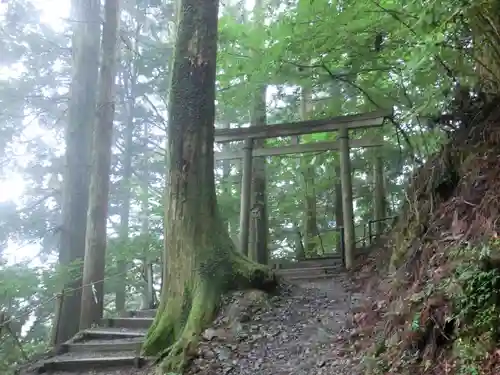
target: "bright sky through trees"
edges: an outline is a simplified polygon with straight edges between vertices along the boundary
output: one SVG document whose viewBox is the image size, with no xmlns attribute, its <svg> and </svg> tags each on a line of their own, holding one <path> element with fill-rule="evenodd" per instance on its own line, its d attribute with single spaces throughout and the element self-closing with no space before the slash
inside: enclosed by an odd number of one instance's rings
<svg viewBox="0 0 500 375">
<path fill-rule="evenodd" d="M 33 0 L 33 2 L 38 8 L 42 10 L 42 15 L 40 21 L 51 26 L 55 29 L 58 30 L 63 28 L 65 23 L 68 21 L 70 9 L 70 0 Z M 23 193 L 24 187 L 22 176 L 13 173 L 6 176 L 0 176 L 0 202 L 3 202 L 11 200 L 17 201 Z M 6 10 L 8 6 L 8 2 L 0 4 L 0 17 Z M 4 74 L 9 72 L 0 72 Z"/>
<path fill-rule="evenodd" d="M 42 12 L 40 22 L 47 24 L 57 30 L 62 30 L 65 24 L 69 20 L 70 4 L 70 0 L 33 0 L 33 2 Z M 25 184 L 21 175 L 13 172 L 0 176 L 0 202 L 5 202 L 11 200 L 18 202 L 23 196 Z M 9 245 L 5 252 L 10 262 L 17 262 L 27 258 L 33 258 L 39 250 L 39 246 L 35 244 L 30 244 L 21 247 L 9 241 Z M 2 3 L 0 6 L 0 18 L 8 7 L 8 3 Z M 9 71 L 2 71 L 1 74 L 9 74 Z M 16 72 L 11 72 L 12 75 Z M 29 155 L 24 156 L 29 158 Z"/>
</svg>

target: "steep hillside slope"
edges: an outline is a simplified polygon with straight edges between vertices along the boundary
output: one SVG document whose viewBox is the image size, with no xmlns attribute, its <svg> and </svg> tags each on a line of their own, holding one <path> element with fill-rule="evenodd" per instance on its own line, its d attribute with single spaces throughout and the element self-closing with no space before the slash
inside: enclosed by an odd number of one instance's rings
<svg viewBox="0 0 500 375">
<path fill-rule="evenodd" d="M 394 229 L 387 239 L 385 248 L 360 268 L 361 272 L 376 300 L 355 316 L 359 348 L 369 351 L 364 363 L 369 374 L 500 374 L 499 326 L 500 320 L 500 213 L 500 112 L 497 99 L 486 104 L 472 99 L 465 103 L 456 104 L 452 119 L 460 124 L 449 143 L 416 172 L 405 194 L 406 200 L 403 210 Z M 375 259 L 379 260 L 384 257 L 390 260 L 390 268 L 384 277 L 371 273 Z"/>
</svg>

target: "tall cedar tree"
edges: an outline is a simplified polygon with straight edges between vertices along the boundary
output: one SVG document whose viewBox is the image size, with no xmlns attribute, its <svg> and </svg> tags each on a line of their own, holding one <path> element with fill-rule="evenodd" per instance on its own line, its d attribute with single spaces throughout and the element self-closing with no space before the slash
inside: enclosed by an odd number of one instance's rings
<svg viewBox="0 0 500 375">
<path fill-rule="evenodd" d="M 91 141 L 95 109 L 99 60 L 100 38 L 100 0 L 72 0 L 73 34 L 72 42 L 73 68 L 73 73 L 70 91 L 69 113 L 65 137 L 66 146 L 63 188 L 62 215 L 62 222 L 59 247 L 59 262 L 63 267 L 78 263 L 77 275 L 72 275 L 72 279 L 64 285 L 65 292 L 58 320 L 55 325 L 54 334 L 56 343 L 61 343 L 69 339 L 78 332 L 81 301 L 82 270 L 81 265 L 84 257 L 90 174 L 89 170 Z"/>
<path fill-rule="evenodd" d="M 252 262 L 238 252 L 229 236 L 217 209 L 214 176 L 214 150 L 215 83 L 218 11 L 218 0 L 181 0 L 179 5 L 177 37 L 173 66 L 169 108 L 167 179 L 165 215 L 165 280 L 159 308 L 154 322 L 148 334 L 143 350 L 145 354 L 164 356 L 163 367 L 165 371 L 181 371 L 194 348 L 200 333 L 213 319 L 223 293 L 233 289 L 255 288 L 270 289 L 276 285 L 273 273 L 265 266 Z"/>
<path fill-rule="evenodd" d="M 104 7 L 104 18 L 102 48 L 102 60 L 99 78 L 99 95 L 97 113 L 97 120 L 93 136 L 91 177 L 86 239 L 81 312 L 80 317 L 80 329 L 90 328 L 94 324 L 99 324 L 103 313 L 105 256 L 106 246 L 106 228 L 107 224 L 112 142 L 113 136 L 113 121 L 115 109 L 114 92 L 117 60 L 116 56 L 119 19 L 119 0 L 106 0 Z"/>
</svg>

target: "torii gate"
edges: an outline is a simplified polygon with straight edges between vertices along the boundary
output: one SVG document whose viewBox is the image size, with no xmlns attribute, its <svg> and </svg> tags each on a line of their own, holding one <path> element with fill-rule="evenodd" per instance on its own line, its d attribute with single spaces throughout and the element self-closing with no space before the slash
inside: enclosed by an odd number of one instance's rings
<svg viewBox="0 0 500 375">
<path fill-rule="evenodd" d="M 252 157 L 259 157 L 297 153 L 318 152 L 332 150 L 340 150 L 340 161 L 345 248 L 344 263 L 348 270 L 353 266 L 355 246 L 354 218 L 352 196 L 352 176 L 351 171 L 350 148 L 373 147 L 381 147 L 382 140 L 371 137 L 349 140 L 349 130 L 382 127 L 385 119 L 393 116 L 393 110 L 381 110 L 373 112 L 355 115 L 341 116 L 325 119 L 301 121 L 297 122 L 232 129 L 215 129 L 215 142 L 222 143 L 234 141 L 246 141 L 242 152 L 215 152 L 215 160 L 243 159 L 243 166 L 241 186 L 240 217 L 240 251 L 247 253 L 249 238 L 252 168 Z M 253 140 L 280 137 L 295 136 L 331 131 L 339 131 L 338 141 L 310 143 L 268 148 L 253 148 Z M 383 161 L 379 151 L 374 161 L 375 189 L 374 215 L 376 220 L 382 219 L 385 215 L 385 200 L 383 166 Z"/>
</svg>

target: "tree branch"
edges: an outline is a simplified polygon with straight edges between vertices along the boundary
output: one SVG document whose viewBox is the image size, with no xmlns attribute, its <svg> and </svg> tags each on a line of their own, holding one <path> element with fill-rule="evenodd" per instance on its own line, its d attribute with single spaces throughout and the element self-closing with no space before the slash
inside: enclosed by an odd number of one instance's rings
<svg viewBox="0 0 500 375">
<path fill-rule="evenodd" d="M 311 69 L 320 68 L 324 70 L 332 80 L 336 80 L 350 85 L 363 94 L 367 100 L 377 108 L 382 108 L 376 101 L 365 89 L 353 82 L 347 78 L 348 74 L 335 74 L 327 67 L 325 63 L 318 64 L 312 65 L 305 65 L 293 63 L 291 64 L 307 69 L 305 68 Z M 409 137 L 398 122 L 396 122 L 394 118 L 391 117 L 390 120 L 395 127 L 397 132 L 401 133 L 409 149 L 411 157 L 416 164 L 422 165 L 421 160 L 415 156 L 414 149 Z"/>
<path fill-rule="evenodd" d="M 372 1 L 373 4 L 388 14 L 408 29 L 414 36 L 418 37 L 418 33 L 398 15 L 397 12 L 393 11 L 389 9 L 385 8 L 376 1 Z M 435 58 L 439 65 L 441 65 L 445 71 L 446 75 L 455 83 L 457 83 L 456 75 L 453 71 L 443 60 L 439 55 L 433 53 L 433 57 Z"/>
</svg>

